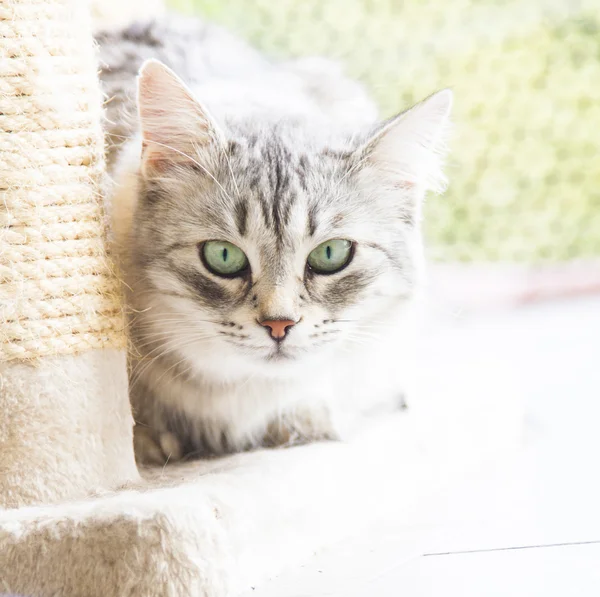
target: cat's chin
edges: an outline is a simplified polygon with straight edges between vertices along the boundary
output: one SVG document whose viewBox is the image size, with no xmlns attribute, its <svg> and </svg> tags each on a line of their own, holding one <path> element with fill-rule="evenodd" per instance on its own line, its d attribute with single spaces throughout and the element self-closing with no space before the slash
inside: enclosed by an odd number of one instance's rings
<svg viewBox="0 0 600 597">
<path fill-rule="evenodd" d="M 319 368 L 314 361 L 320 355 L 300 349 L 279 347 L 264 352 L 263 354 L 252 357 L 249 364 L 253 372 L 264 377 L 273 379 L 282 378 L 287 379 L 300 378 L 306 375 L 307 368 L 314 371 Z"/>
<path fill-rule="evenodd" d="M 267 363 L 272 363 L 291 362 L 297 360 L 294 356 L 284 351 L 276 351 L 278 352 L 273 352 L 267 355 L 264 359 Z"/>
<path fill-rule="evenodd" d="M 278 348 L 267 351 L 255 359 L 261 364 L 261 369 L 268 373 L 277 375 L 280 371 L 285 370 L 286 376 L 295 369 L 301 368 L 303 360 L 300 354 L 288 349 L 277 347 Z"/>
</svg>

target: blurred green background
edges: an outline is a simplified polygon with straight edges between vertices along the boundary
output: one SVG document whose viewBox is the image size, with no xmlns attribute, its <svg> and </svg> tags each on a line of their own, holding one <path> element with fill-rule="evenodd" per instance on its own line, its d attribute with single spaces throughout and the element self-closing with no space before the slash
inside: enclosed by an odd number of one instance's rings
<svg viewBox="0 0 600 597">
<path fill-rule="evenodd" d="M 430 196 L 426 207 L 425 222 L 430 256 L 438 261 L 503 262 L 538 263 L 600 256 L 600 0 L 171 0 L 171 5 L 182 11 L 198 14 L 230 29 L 273 57 L 321 55 L 339 59 L 346 65 L 347 72 L 365 83 L 379 103 L 383 116 L 390 116 L 440 88 L 451 87 L 455 92 L 455 127 L 448 170 L 451 185 L 444 197 Z"/>
</svg>

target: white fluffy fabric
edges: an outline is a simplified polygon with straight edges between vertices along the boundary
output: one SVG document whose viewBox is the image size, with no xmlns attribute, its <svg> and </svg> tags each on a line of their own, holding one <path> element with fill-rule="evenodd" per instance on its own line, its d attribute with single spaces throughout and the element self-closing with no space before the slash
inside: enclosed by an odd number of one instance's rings
<svg viewBox="0 0 600 597">
<path fill-rule="evenodd" d="M 114 487 L 126 481 L 138 478 L 132 450 L 132 415 L 127 399 L 127 381 L 124 351 L 114 349 L 90 350 L 83 354 L 46 357 L 33 364 L 10 361 L 0 364 L 0 507 L 12 508 L 39 503 L 50 503 L 89 495 L 90 488 Z M 4 571 L 0 565 L 0 580 Z"/>
</svg>

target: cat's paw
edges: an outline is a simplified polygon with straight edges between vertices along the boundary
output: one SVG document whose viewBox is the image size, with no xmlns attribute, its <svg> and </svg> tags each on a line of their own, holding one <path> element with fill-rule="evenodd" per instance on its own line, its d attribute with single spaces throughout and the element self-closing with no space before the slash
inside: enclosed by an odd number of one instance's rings
<svg viewBox="0 0 600 597">
<path fill-rule="evenodd" d="M 333 424 L 329 409 L 316 407 L 311 409 L 304 409 L 284 414 L 272 421 L 267 428 L 263 443 L 266 447 L 291 446 L 317 441 L 340 440 L 340 435 Z"/>
<path fill-rule="evenodd" d="M 134 428 L 134 449 L 136 462 L 141 465 L 164 465 L 170 462 L 175 462 L 179 460 L 183 457 L 183 451 L 181 443 L 175 435 L 169 432 L 157 432 L 147 427 L 137 424 Z"/>
</svg>

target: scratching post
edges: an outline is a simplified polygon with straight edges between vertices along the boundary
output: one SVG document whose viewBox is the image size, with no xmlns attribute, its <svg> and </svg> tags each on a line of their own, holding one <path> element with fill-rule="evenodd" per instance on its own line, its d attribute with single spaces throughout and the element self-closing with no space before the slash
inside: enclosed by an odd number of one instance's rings
<svg viewBox="0 0 600 597">
<path fill-rule="evenodd" d="M 113 486 L 136 477 L 131 441 L 132 420 L 128 403 L 122 316 L 117 282 L 104 253 L 100 189 L 103 173 L 103 142 L 100 122 L 102 101 L 98 86 L 88 7 L 80 0 L 4 0 L 0 6 L 0 454 L 0 506 L 11 507 L 83 496 L 93 489 Z"/>
</svg>

